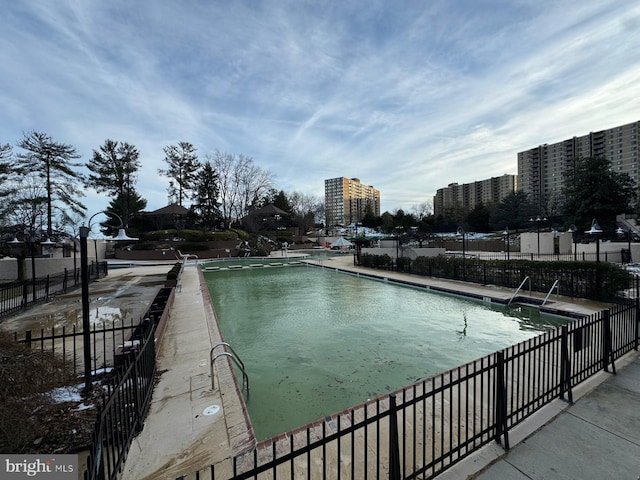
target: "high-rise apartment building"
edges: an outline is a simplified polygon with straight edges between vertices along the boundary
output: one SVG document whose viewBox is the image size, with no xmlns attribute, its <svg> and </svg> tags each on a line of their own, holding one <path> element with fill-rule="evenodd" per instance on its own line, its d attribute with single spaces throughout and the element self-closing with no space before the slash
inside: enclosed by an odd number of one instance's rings
<svg viewBox="0 0 640 480">
<path fill-rule="evenodd" d="M 351 178 L 341 177 L 325 180 L 325 200 L 326 226 L 347 225 L 361 221 L 369 209 L 376 216 L 380 216 L 380 191 L 371 186 L 363 185 L 358 178 Z"/>
<path fill-rule="evenodd" d="M 448 212 L 461 208 L 469 212 L 481 204 L 488 205 L 494 203 L 498 203 L 508 195 L 518 189 L 518 178 L 514 175 L 506 174 L 502 176 L 460 185 L 456 183 L 449 184 L 448 186 L 437 190 L 436 194 L 433 201 L 434 211 L 434 215 L 441 215 L 446 217 Z"/>
<path fill-rule="evenodd" d="M 628 174 L 635 183 L 636 187 L 640 186 L 638 151 L 638 137 L 640 130 L 640 120 L 632 123 L 611 128 L 568 139 L 552 144 L 546 144 L 518 153 L 518 173 L 519 189 L 528 193 L 533 203 L 545 214 L 552 212 L 562 199 L 562 193 L 565 172 L 570 169 L 582 158 L 603 156 L 609 160 L 611 171 Z"/>
</svg>

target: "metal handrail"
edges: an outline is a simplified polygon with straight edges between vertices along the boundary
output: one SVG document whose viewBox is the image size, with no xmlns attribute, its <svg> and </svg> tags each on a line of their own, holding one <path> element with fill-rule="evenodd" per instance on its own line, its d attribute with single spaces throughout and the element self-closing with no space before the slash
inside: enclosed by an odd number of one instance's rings
<svg viewBox="0 0 640 480">
<path fill-rule="evenodd" d="M 531 291 L 531 281 L 529 277 L 530 276 L 525 276 L 525 277 L 510 299 L 507 305 L 510 305 L 513 300 L 521 289 L 527 280 L 529 281 L 529 291 Z"/>
<path fill-rule="evenodd" d="M 215 390 L 215 386 L 214 381 L 215 377 L 214 372 L 214 364 L 216 359 L 225 356 L 230 357 L 241 371 L 243 376 L 243 389 L 246 386 L 247 395 L 249 392 L 249 378 L 245 368 L 244 362 L 240 358 L 233 348 L 227 342 L 219 342 L 210 348 L 210 373 L 212 384 L 212 390 Z M 224 351 L 217 353 L 214 357 L 214 349 L 220 346 L 222 346 L 229 349 L 231 352 Z"/>
<path fill-rule="evenodd" d="M 182 286 L 182 278 L 183 272 L 189 258 L 195 258 L 197 263 L 198 255 L 192 254 L 183 254 L 179 249 L 177 251 L 182 261 L 181 267 L 178 274 L 176 284 L 176 291 L 181 292 Z M 175 256 L 178 258 L 178 255 Z"/>
<path fill-rule="evenodd" d="M 558 287 L 559 280 L 555 280 L 553 285 L 542 303 L 542 305 L 546 305 L 545 304 L 549 298 L 555 287 L 557 290 L 556 294 L 559 295 L 559 285 Z"/>
</svg>

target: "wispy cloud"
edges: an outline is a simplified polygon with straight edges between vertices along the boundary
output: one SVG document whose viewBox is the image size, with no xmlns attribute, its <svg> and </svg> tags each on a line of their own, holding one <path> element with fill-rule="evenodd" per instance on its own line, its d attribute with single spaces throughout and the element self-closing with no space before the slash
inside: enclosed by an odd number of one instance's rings
<svg viewBox="0 0 640 480">
<path fill-rule="evenodd" d="M 639 119 L 638 81 L 640 77 L 640 8 L 635 1 L 514 1 L 496 0 L 449 2 L 444 1 L 268 2 L 97 2 L 41 1 L 7 3 L 0 25 L 0 143 L 18 141 L 23 131 L 37 129 L 76 146 L 86 159 L 108 138 L 127 141 L 140 148 L 143 166 L 138 187 L 153 209 L 166 204 L 166 180 L 158 176 L 165 145 L 184 140 L 194 143 L 202 156 L 217 149 L 253 156 L 257 164 L 275 173 L 279 188 L 323 195 L 324 178 L 353 175 L 381 190 L 383 209 L 406 208 L 431 199 L 436 190 L 452 182 L 462 183 L 515 172 L 517 151 Z M 104 209 L 107 201 L 91 194 L 87 200 Z"/>
</svg>

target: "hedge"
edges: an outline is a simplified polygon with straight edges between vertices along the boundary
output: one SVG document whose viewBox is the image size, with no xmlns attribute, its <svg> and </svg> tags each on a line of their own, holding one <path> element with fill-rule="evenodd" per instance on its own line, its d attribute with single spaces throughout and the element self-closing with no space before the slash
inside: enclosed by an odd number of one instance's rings
<svg viewBox="0 0 640 480">
<path fill-rule="evenodd" d="M 539 292 L 548 293 L 558 280 L 558 294 L 600 301 L 615 301 L 619 296 L 619 292 L 630 287 L 632 276 L 628 271 L 615 264 L 604 262 L 505 260 L 438 256 L 428 257 L 418 257 L 413 260 L 403 257 L 398 258 L 397 266 L 388 255 L 361 254 L 360 264 L 366 267 L 404 271 L 419 275 L 498 286 L 516 289 L 526 277 L 530 277 L 523 288 Z"/>
</svg>

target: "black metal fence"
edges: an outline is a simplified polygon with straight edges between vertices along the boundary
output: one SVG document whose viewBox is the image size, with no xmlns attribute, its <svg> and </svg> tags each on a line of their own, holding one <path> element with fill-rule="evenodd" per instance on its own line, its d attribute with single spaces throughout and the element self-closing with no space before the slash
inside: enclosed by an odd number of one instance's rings
<svg viewBox="0 0 640 480">
<path fill-rule="evenodd" d="M 156 371 L 155 356 L 155 340 L 156 324 L 151 323 L 141 340 L 140 348 L 126 356 L 122 365 L 116 369 L 106 394 L 98 406 L 97 416 L 92 439 L 90 453 L 87 459 L 87 468 L 84 473 L 84 480 L 116 479 L 124 462 L 133 438 L 141 429 L 150 404 Z"/>
<path fill-rule="evenodd" d="M 621 249 L 616 251 L 590 252 L 584 252 L 565 254 L 544 254 L 516 252 L 491 252 L 481 251 L 462 254 L 464 253 L 456 251 L 447 252 L 447 256 L 473 258 L 480 258 L 490 260 L 518 260 L 541 261 L 589 261 L 594 262 L 598 261 L 621 264 L 630 262 L 630 254 L 628 249 Z"/>
<path fill-rule="evenodd" d="M 80 268 L 72 269 L 67 269 L 58 274 L 11 282 L 0 284 L 0 317 L 26 308 L 42 300 L 46 300 L 51 296 L 60 293 L 64 293 L 71 289 L 79 287 L 80 283 Z M 106 261 L 101 262 L 92 262 L 89 266 L 89 279 L 95 279 L 108 274 L 108 266 Z"/>
<path fill-rule="evenodd" d="M 45 329 L 40 329 L 39 333 L 29 330 L 19 333 L 14 333 L 14 339 L 30 348 L 37 348 L 43 351 L 47 350 L 52 352 L 67 362 L 73 370 L 74 374 L 78 374 L 83 368 L 83 330 L 74 325 L 70 328 L 64 327 Z M 95 371 L 101 368 L 114 366 L 124 343 L 142 323 L 142 319 L 131 318 L 127 321 L 125 320 L 114 322 L 110 325 L 93 326 L 90 334 L 91 342 L 91 352 L 92 370 Z"/>
<path fill-rule="evenodd" d="M 262 443 L 250 451 L 200 471 L 184 475 L 179 479 L 304 478 L 340 479 L 345 478 L 427 479 L 435 477 L 484 445 L 496 441 L 509 449 L 509 430 L 558 397 L 573 402 L 573 387 L 601 370 L 615 372 L 615 359 L 638 347 L 639 303 L 635 301 L 620 305 L 556 329 L 397 391 Z"/>
<path fill-rule="evenodd" d="M 151 401 L 156 371 L 156 336 L 161 337 L 168 318 L 168 313 L 173 300 L 173 288 L 164 287 L 159 290 L 140 322 L 136 325 L 129 338 L 132 344 L 130 349 L 119 349 L 114 351 L 114 363 L 116 367 L 108 387 L 107 394 L 103 396 L 98 408 L 87 465 L 83 479 L 90 480 L 117 479 L 134 437 L 141 429 Z"/>
</svg>

